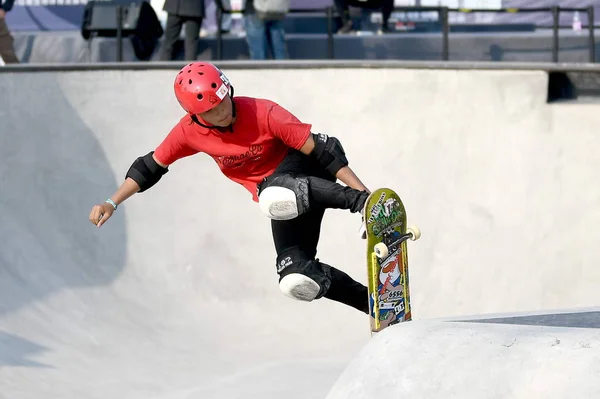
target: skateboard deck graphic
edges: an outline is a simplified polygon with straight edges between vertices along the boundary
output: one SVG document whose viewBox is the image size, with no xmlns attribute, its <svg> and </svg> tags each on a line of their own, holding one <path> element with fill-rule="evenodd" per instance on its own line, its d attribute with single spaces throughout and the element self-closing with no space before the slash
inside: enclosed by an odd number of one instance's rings
<svg viewBox="0 0 600 399">
<path fill-rule="evenodd" d="M 421 236 L 418 227 L 406 227 L 407 219 L 405 208 L 398 194 L 388 188 L 381 188 L 373 192 L 368 198 L 363 211 L 363 215 L 367 230 L 367 266 L 371 332 L 376 333 L 393 324 L 411 320 L 411 314 L 408 263 L 407 248 L 407 239 L 416 240 Z"/>
</svg>

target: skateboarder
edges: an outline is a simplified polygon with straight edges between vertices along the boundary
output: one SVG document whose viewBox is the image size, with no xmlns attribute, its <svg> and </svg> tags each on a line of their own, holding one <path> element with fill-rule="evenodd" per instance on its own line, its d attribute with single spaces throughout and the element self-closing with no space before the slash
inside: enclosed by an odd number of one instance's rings
<svg viewBox="0 0 600 399">
<path fill-rule="evenodd" d="M 175 78 L 174 87 L 176 98 L 186 113 L 154 150 L 136 159 L 130 167 L 120 188 L 106 201 L 94 206 L 89 215 L 89 220 L 99 228 L 112 216 L 118 205 L 134 194 L 144 192 L 157 183 L 169 171 L 169 166 L 179 159 L 199 153 L 206 153 L 215 160 L 226 177 L 242 185 L 252 194 L 252 198 L 271 221 L 276 254 L 276 269 L 279 276 L 279 287 L 284 294 L 296 300 L 310 301 L 324 297 L 350 306 L 368 314 L 368 289 L 340 270 L 315 259 L 322 218 L 326 208 L 344 209 L 356 214 L 361 211 L 369 194 L 368 190 L 350 168 L 340 141 L 324 134 L 311 132 L 311 125 L 300 121 L 291 113 L 273 101 L 243 96 L 234 96 L 234 90 L 228 78 L 215 66 L 207 62 L 193 62 L 182 68 Z M 339 178 L 346 186 L 337 183 Z"/>
</svg>

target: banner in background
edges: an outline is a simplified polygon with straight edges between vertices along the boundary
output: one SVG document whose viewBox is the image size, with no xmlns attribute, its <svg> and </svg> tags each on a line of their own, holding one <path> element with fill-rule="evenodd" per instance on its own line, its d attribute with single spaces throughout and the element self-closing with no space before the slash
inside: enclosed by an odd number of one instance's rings
<svg viewBox="0 0 600 399">
<path fill-rule="evenodd" d="M 7 23 L 12 32 L 27 31 L 51 31 L 80 30 L 83 10 L 87 0 L 16 0 L 13 10 L 7 14 Z M 584 8 L 590 5 L 595 6 L 596 24 L 600 17 L 600 0 L 521 0 L 395 0 L 396 6 L 446 6 L 450 8 L 490 9 L 505 8 L 548 8 L 558 3 L 561 7 Z M 552 16 L 550 12 L 521 13 L 466 13 L 450 12 L 449 19 L 451 24 L 519 24 L 526 23 L 547 26 L 552 26 Z M 438 22 L 438 16 L 436 12 L 394 12 L 393 20 L 420 22 Z M 333 0 L 292 0 L 292 7 L 296 9 L 309 8 L 323 8 L 331 4 Z M 206 0 L 207 16 L 203 27 L 210 31 L 214 30 L 215 22 L 215 5 L 213 0 Z M 162 10 L 164 0 L 149 0 L 164 26 L 166 15 Z M 560 24 L 569 26 L 574 22 L 575 13 L 569 12 L 562 12 L 560 19 Z M 588 23 L 587 14 L 577 15 L 583 25 Z"/>
</svg>

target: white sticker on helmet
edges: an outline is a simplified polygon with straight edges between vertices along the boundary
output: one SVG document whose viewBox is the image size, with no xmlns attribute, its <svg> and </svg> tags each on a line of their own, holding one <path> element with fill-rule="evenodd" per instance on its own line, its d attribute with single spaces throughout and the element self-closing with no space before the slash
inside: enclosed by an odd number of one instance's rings
<svg viewBox="0 0 600 399">
<path fill-rule="evenodd" d="M 223 83 L 219 89 L 218 89 L 216 93 L 218 97 L 222 100 L 228 93 L 228 89 L 226 85 L 224 84 Z"/>
</svg>

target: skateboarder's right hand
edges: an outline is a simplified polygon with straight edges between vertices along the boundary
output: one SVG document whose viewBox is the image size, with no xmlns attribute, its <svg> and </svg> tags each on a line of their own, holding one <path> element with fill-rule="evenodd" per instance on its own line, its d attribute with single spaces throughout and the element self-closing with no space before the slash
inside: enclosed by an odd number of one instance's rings
<svg viewBox="0 0 600 399">
<path fill-rule="evenodd" d="M 99 204 L 94 206 L 91 211 L 89 217 L 90 222 L 99 227 L 100 227 L 111 217 L 115 210 L 113 206 L 109 203 L 105 203 Z"/>
<path fill-rule="evenodd" d="M 94 206 L 89 215 L 89 219 L 91 223 L 99 227 L 100 227 L 112 216 L 118 205 L 133 195 L 140 190 L 140 186 L 131 178 L 128 177 L 113 195 L 103 203 Z"/>
</svg>

